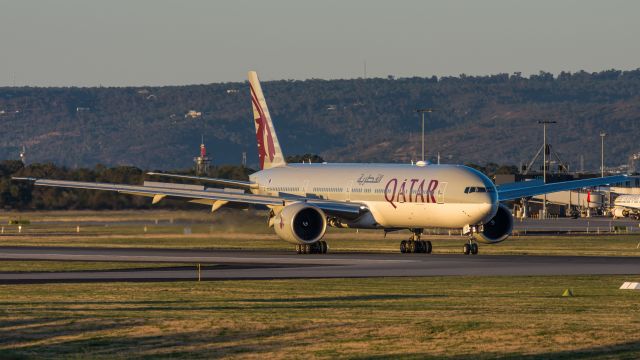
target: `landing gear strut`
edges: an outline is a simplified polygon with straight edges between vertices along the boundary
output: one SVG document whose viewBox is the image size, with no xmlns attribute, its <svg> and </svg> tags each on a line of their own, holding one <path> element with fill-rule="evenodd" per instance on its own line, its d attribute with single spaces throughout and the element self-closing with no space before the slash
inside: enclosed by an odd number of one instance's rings
<svg viewBox="0 0 640 360">
<path fill-rule="evenodd" d="M 478 253 L 478 245 L 477 243 L 472 241 L 473 240 L 469 240 L 469 242 L 465 244 L 464 243 L 463 252 L 466 255 L 472 254 L 473 255 L 477 255 Z"/>
<path fill-rule="evenodd" d="M 477 255 L 478 253 L 478 245 L 474 238 L 473 237 L 473 233 L 477 231 L 477 229 L 474 225 L 464 229 L 464 231 L 468 233 L 469 237 L 468 243 L 464 244 L 463 249 L 463 253 L 466 255 L 472 254 L 473 255 Z"/>
<path fill-rule="evenodd" d="M 328 244 L 324 241 L 318 241 L 311 244 L 296 244 L 296 254 L 326 254 L 328 250 Z"/>
<path fill-rule="evenodd" d="M 432 245 L 430 241 L 425 241 L 420 239 L 423 231 L 423 229 L 411 229 L 412 235 L 410 239 L 401 241 L 400 246 L 400 253 L 423 253 L 430 254 L 432 251 Z"/>
</svg>

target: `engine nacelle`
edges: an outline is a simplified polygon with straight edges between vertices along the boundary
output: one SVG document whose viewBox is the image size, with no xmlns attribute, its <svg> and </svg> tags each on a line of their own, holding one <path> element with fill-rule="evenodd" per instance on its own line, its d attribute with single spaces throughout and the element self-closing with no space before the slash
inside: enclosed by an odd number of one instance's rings
<svg viewBox="0 0 640 360">
<path fill-rule="evenodd" d="M 511 233 L 513 229 L 513 223 L 514 225 L 513 217 L 509 209 L 504 205 L 500 204 L 497 213 L 490 221 L 483 225 L 482 231 L 473 234 L 474 238 L 478 241 L 486 243 L 497 243 L 505 240 Z"/>
<path fill-rule="evenodd" d="M 618 208 L 614 208 L 613 212 L 613 216 L 617 218 L 619 218 L 628 217 L 630 213 L 629 210 L 622 208 L 616 207 Z"/>
<path fill-rule="evenodd" d="M 311 244 L 321 240 L 326 231 L 327 225 L 326 216 L 322 210 L 314 206 L 301 202 L 291 204 L 284 207 L 280 213 L 275 217 L 273 223 L 276 234 L 285 241 L 295 244 Z"/>
</svg>

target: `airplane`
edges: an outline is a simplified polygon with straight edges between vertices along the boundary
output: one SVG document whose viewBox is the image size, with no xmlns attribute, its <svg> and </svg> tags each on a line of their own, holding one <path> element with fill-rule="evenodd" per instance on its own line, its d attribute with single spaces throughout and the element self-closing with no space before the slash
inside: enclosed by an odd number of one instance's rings
<svg viewBox="0 0 640 360">
<path fill-rule="evenodd" d="M 421 239 L 424 228 L 462 229 L 468 237 L 462 248 L 464 255 L 478 254 L 478 242 L 496 244 L 508 238 L 513 228 L 513 217 L 509 209 L 502 202 L 547 193 L 623 182 L 627 179 L 624 175 L 556 183 L 514 186 L 499 190 L 486 175 L 472 168 L 461 165 L 439 165 L 420 162 L 410 164 L 286 163 L 257 74 L 251 70 L 248 74 L 260 170 L 250 175 L 248 181 L 243 181 L 152 172 L 148 175 L 204 181 L 215 186 L 196 188 L 177 184 L 155 182 L 136 185 L 84 182 L 31 178 L 13 178 L 32 182 L 36 186 L 44 186 L 102 190 L 151 197 L 153 205 L 165 198 L 175 198 L 210 206 L 212 212 L 229 203 L 265 206 L 269 208 L 269 224 L 280 239 L 294 244 L 297 254 L 325 254 L 329 248 L 323 239 L 328 226 L 339 228 L 372 229 L 392 231 L 409 229 L 411 237 L 400 242 L 400 253 L 432 253 L 432 243 Z M 215 187 L 237 188 L 232 191 Z"/>
<path fill-rule="evenodd" d="M 630 217 L 635 219 L 640 220 L 640 194 L 635 194 L 631 195 L 621 195 L 617 197 L 614 201 L 614 208 L 612 209 L 613 219 L 617 218 Z"/>
</svg>

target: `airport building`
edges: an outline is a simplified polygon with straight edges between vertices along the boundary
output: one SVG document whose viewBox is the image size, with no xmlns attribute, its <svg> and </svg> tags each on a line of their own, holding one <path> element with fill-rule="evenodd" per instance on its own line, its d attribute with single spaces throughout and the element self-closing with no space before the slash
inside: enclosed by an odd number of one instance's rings
<svg viewBox="0 0 640 360">
<path fill-rule="evenodd" d="M 543 216 L 543 204 L 546 199 L 547 209 L 547 217 L 587 217 L 595 215 L 608 215 L 616 198 L 621 195 L 628 194 L 640 194 L 640 176 L 630 176 L 628 181 L 607 187 L 602 187 L 558 192 L 537 196 L 513 202 L 513 214 L 517 217 L 528 217 L 539 218 Z M 522 182 L 531 182 L 531 185 L 544 183 L 541 174 L 499 174 L 494 177 L 495 186 L 503 187 Z M 599 177 L 601 174 L 579 174 L 557 173 L 555 174 L 547 174 L 547 183 L 585 179 Z"/>
</svg>

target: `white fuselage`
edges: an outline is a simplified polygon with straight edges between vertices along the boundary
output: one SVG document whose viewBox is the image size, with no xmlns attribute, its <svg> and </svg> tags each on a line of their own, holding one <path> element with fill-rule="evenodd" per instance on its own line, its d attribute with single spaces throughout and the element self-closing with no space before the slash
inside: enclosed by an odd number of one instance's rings
<svg viewBox="0 0 640 360">
<path fill-rule="evenodd" d="M 426 228 L 430 227 L 455 228 L 486 223 L 496 214 L 499 205 L 495 186 L 485 175 L 469 167 L 456 165 L 430 165 L 422 166 L 398 164 L 289 164 L 260 171 L 251 175 L 251 181 L 259 185 L 253 192 L 257 194 L 277 196 L 295 195 L 363 204 L 370 210 L 370 217 L 347 225 L 351 227 L 370 228 Z"/>
<path fill-rule="evenodd" d="M 615 199 L 614 204 L 617 207 L 622 207 L 630 209 L 640 209 L 640 195 L 622 195 L 620 196 L 619 196 Z"/>
</svg>

